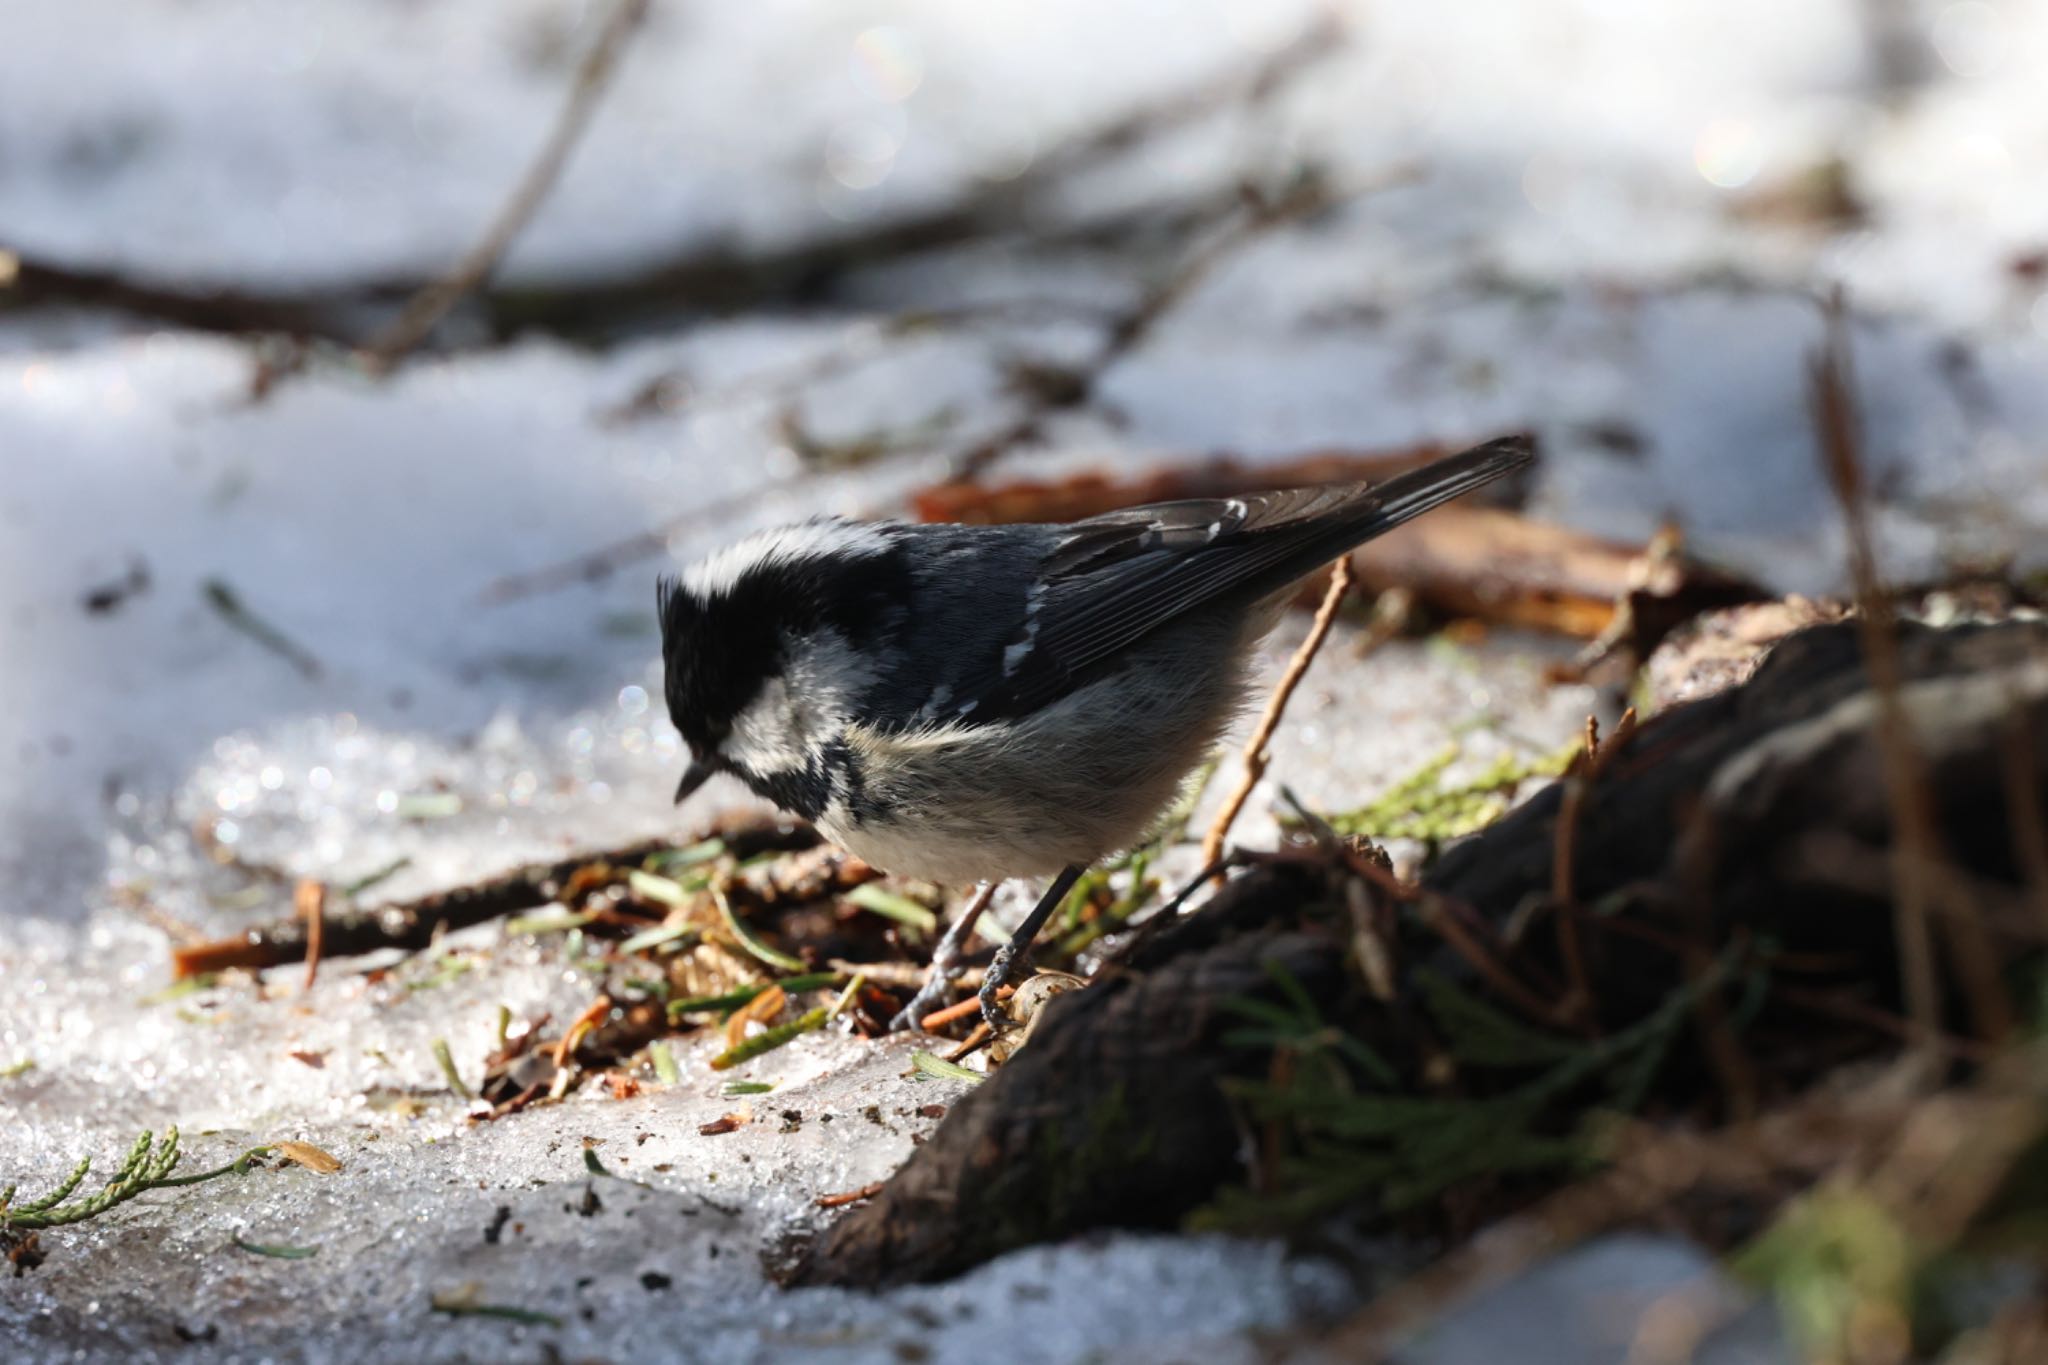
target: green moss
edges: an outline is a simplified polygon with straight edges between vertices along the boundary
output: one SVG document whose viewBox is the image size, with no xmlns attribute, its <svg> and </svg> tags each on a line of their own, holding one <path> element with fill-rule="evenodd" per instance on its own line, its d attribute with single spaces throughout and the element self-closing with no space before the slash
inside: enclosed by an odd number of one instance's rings
<svg viewBox="0 0 2048 1365">
<path fill-rule="evenodd" d="M 1462 757 L 1462 746 L 1453 743 L 1367 805 L 1325 817 L 1337 833 L 1378 839 L 1409 838 L 1436 843 L 1473 833 L 1500 818 L 1523 783 L 1560 776 L 1582 746 L 1576 739 L 1552 753 L 1531 758 L 1506 754 L 1470 779 L 1446 783 L 1445 773 Z"/>
</svg>

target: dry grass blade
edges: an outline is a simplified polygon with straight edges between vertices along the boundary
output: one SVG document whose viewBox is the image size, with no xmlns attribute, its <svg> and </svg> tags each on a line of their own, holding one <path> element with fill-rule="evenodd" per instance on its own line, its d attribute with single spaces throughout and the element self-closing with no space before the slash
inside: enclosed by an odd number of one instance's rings
<svg viewBox="0 0 2048 1365">
<path fill-rule="evenodd" d="M 1203 863 L 1216 864 L 1230 829 L 1271 760 L 1267 748 L 1293 694 L 1331 630 L 1337 612 L 1353 580 L 1348 556 L 1333 563 L 1329 585 L 1308 633 L 1277 684 L 1244 751 L 1245 772 L 1216 817 L 1203 841 Z"/>
<path fill-rule="evenodd" d="M 572 89 L 548 138 L 487 231 L 448 274 L 417 292 L 391 327 L 364 347 L 361 358 L 375 372 L 387 372 L 426 337 L 459 301 L 485 282 L 549 193 L 609 83 L 626 42 L 646 13 L 649 0 L 617 0 L 597 39 L 579 67 Z"/>
<path fill-rule="evenodd" d="M 1838 289 L 1827 301 L 1825 340 L 1810 364 L 1810 398 L 1821 465 L 1843 515 L 1864 660 L 1878 704 L 1877 727 L 1893 824 L 1892 859 L 1895 888 L 1895 924 L 1906 1002 L 1921 1045 L 1929 1047 L 1939 1031 L 1941 1008 L 1939 976 L 1932 937 L 1930 907 L 1940 890 L 1938 872 L 1943 859 L 1927 774 L 1903 703 L 1894 614 L 1878 573 L 1868 519 L 1868 488 L 1863 465 L 1842 296 Z M 1947 927 L 1958 973 L 1969 984 L 1969 1002 L 1980 1036 L 1995 1040 L 2011 1032 L 2015 1016 L 1984 923 L 1966 910 Z"/>
</svg>

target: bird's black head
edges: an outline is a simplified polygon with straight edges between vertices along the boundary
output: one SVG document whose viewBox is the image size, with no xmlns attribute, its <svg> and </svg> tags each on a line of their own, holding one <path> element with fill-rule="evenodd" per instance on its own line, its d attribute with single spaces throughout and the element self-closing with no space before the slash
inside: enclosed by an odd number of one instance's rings
<svg viewBox="0 0 2048 1365">
<path fill-rule="evenodd" d="M 836 520 L 821 520 L 755 535 L 690 568 L 678 579 L 661 579 L 657 590 L 668 712 L 691 751 L 692 763 L 676 793 L 679 802 L 713 773 L 731 770 L 762 791 L 762 780 L 804 765 L 809 737 L 784 715 L 809 716 L 818 709 L 791 691 L 823 687 L 843 696 L 848 689 L 815 668 L 820 641 L 829 641 L 839 656 L 862 657 L 900 627 L 908 613 L 909 571 L 891 533 L 881 528 Z"/>
</svg>

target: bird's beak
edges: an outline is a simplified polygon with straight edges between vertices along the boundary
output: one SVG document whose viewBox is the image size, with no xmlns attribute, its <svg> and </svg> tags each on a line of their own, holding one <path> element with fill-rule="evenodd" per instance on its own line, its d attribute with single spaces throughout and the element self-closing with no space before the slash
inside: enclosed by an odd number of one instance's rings
<svg viewBox="0 0 2048 1365">
<path fill-rule="evenodd" d="M 675 803 L 679 805 L 698 789 L 716 771 L 713 766 L 701 759 L 693 760 L 680 779 L 675 795 Z"/>
</svg>

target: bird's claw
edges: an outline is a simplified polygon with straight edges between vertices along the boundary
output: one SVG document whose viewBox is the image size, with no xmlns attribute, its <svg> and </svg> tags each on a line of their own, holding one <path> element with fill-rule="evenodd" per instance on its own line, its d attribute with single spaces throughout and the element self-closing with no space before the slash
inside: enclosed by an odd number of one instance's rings
<svg viewBox="0 0 2048 1365">
<path fill-rule="evenodd" d="M 924 1017 L 937 1007 L 949 991 L 952 979 L 952 970 L 949 965 L 934 962 L 924 983 L 906 1006 L 888 1021 L 888 1031 L 892 1033 L 913 1030 L 920 1026 Z"/>
</svg>

